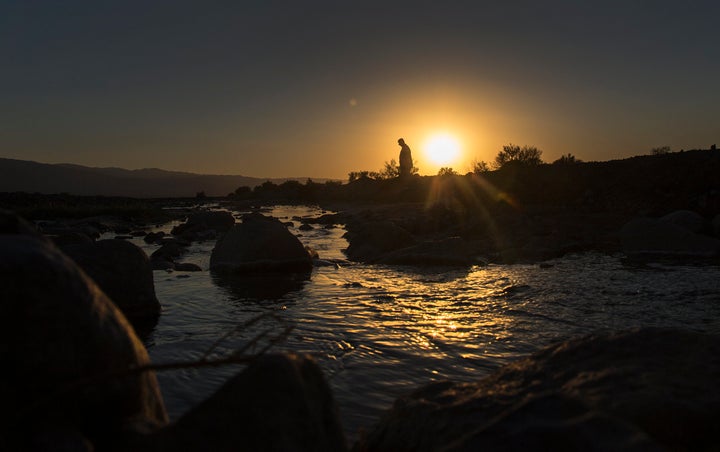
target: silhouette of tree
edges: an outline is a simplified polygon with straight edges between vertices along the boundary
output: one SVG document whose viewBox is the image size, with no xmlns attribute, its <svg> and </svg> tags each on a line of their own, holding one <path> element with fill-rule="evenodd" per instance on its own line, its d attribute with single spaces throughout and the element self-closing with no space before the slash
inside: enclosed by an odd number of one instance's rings
<svg viewBox="0 0 720 452">
<path fill-rule="evenodd" d="M 391 179 L 400 176 L 400 169 L 398 164 L 395 159 L 391 159 L 389 162 L 385 162 L 384 167 L 379 173 L 379 179 Z"/>
<path fill-rule="evenodd" d="M 229 197 L 233 198 L 242 199 L 248 199 L 251 197 L 252 193 L 252 188 L 248 186 L 239 186 L 234 192 L 229 195 Z"/>
<path fill-rule="evenodd" d="M 558 159 L 553 162 L 553 165 L 570 165 L 575 164 L 582 163 L 582 160 L 578 159 L 573 155 L 571 153 L 567 153 L 569 154 L 563 155 Z"/>
<path fill-rule="evenodd" d="M 349 182 L 353 182 L 357 180 L 371 178 L 371 172 L 367 171 L 358 171 L 354 172 L 349 172 L 348 177 Z"/>
<path fill-rule="evenodd" d="M 536 166 L 542 164 L 542 151 L 533 146 L 521 146 L 511 144 L 503 146 L 503 150 L 499 152 L 495 159 L 495 167 L 498 169 L 502 168 L 508 164 L 530 166 Z"/>
<path fill-rule="evenodd" d="M 437 175 L 441 177 L 457 175 L 457 172 L 450 167 L 443 167 L 438 171 Z"/>
<path fill-rule="evenodd" d="M 668 146 L 664 146 L 660 147 L 656 147 L 651 149 L 651 154 L 654 155 L 663 155 L 668 154 L 672 152 L 670 147 Z"/>
<path fill-rule="evenodd" d="M 489 166 L 485 161 L 480 161 L 474 160 L 471 164 L 471 172 L 475 174 L 479 174 L 486 173 L 490 171 L 490 167 Z"/>
</svg>

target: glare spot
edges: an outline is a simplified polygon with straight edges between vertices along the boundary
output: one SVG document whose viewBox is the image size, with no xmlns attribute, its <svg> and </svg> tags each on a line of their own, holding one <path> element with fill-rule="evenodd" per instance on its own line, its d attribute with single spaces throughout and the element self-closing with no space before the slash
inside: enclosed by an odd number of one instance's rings
<svg viewBox="0 0 720 452">
<path fill-rule="evenodd" d="M 446 165 L 455 162 L 460 153 L 460 145 L 457 139 L 452 135 L 445 133 L 432 135 L 427 141 L 424 146 L 426 157 L 434 163 L 440 165 Z"/>
<path fill-rule="evenodd" d="M 349 103 L 350 107 L 354 107 L 358 105 L 357 99 L 353 98 L 352 97 L 349 101 Z"/>
</svg>

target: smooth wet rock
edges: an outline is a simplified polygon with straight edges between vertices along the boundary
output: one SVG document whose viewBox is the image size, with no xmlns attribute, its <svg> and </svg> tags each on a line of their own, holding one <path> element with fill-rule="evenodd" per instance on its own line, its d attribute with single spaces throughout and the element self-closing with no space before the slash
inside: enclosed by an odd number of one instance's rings
<svg viewBox="0 0 720 452">
<path fill-rule="evenodd" d="M 166 259 L 173 260 L 176 258 L 181 256 L 187 252 L 187 247 L 182 244 L 175 241 L 171 241 L 169 242 L 165 242 L 156 250 L 151 254 L 150 259 Z"/>
<path fill-rule="evenodd" d="M 393 408 L 358 443 L 356 450 L 428 451 L 444 449 L 451 450 L 711 450 L 717 446 L 716 427 L 720 421 L 720 392 L 716 390 L 720 375 L 720 336 L 673 329 L 650 328 L 617 333 L 585 336 L 550 346 L 527 358 L 517 361 L 474 383 L 437 382 L 396 401 Z"/>
<path fill-rule="evenodd" d="M 625 224 L 621 229 L 619 234 L 622 250 L 628 255 L 651 255 L 685 257 L 700 257 L 704 258 L 720 256 L 720 240 L 712 237 L 694 233 L 685 228 L 666 221 L 650 218 L 636 218 Z"/>
<path fill-rule="evenodd" d="M 596 411 L 574 398 L 555 393 L 549 393 L 523 400 L 493 421 L 486 427 L 457 440 L 443 449 L 449 451 L 477 451 L 488 450 L 519 451 L 545 450 L 560 451 L 662 451 L 666 450 L 653 440 L 640 428 L 622 420 Z"/>
<path fill-rule="evenodd" d="M 156 317 L 161 313 L 161 307 L 155 293 L 154 284 L 150 262 L 144 251 L 132 243 L 121 240 L 101 240 L 90 244 L 75 244 L 62 247 L 63 252 L 73 259 L 100 287 L 120 309 L 124 314 L 132 320 L 137 318 Z"/>
<path fill-rule="evenodd" d="M 44 237 L 42 233 L 32 224 L 23 218 L 11 211 L 3 209 L 0 209 L 0 234 L 15 234 L 31 236 L 39 239 L 40 240 L 47 241 L 48 239 Z"/>
<path fill-rule="evenodd" d="M 236 225 L 217 241 L 210 258 L 210 269 L 215 271 L 238 273 L 260 271 L 295 272 L 309 272 L 312 268 L 312 261 L 302 243 L 278 220 L 258 214 L 252 214 L 244 217 L 243 222 Z"/>
<path fill-rule="evenodd" d="M 213 395 L 180 419 L 176 423 L 153 436 L 155 447 L 160 450 L 207 451 L 256 450 L 279 451 L 344 451 L 347 447 L 331 391 L 318 366 L 309 356 L 286 354 L 263 356 L 254 361 L 246 370 L 230 380 Z"/>
<path fill-rule="evenodd" d="M 680 227 L 694 233 L 700 233 L 706 230 L 708 223 L 704 217 L 697 213 L 689 210 L 680 210 L 669 213 L 660 218 L 660 221 L 666 222 Z"/>
<path fill-rule="evenodd" d="M 148 355 L 123 314 L 96 284 L 69 258 L 48 242 L 27 236 L 2 234 L 0 238 L 0 285 L 4 288 L 0 304 L 0 359 L 5 370 L 0 375 L 0 397 L 3 409 L 0 415 L 0 450 L 22 450 L 33 446 L 33 440 L 53 438 L 54 447 L 68 445 L 80 451 L 89 440 L 98 450 L 118 444 L 128 432 L 147 432 L 167 423 L 167 417 L 154 372 L 133 373 L 128 370 L 149 363 Z"/>
</svg>

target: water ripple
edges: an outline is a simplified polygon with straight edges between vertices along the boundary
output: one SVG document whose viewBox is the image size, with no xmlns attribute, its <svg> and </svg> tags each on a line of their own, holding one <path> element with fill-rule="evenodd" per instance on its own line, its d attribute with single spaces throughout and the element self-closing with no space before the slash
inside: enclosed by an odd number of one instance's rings
<svg viewBox="0 0 720 452">
<path fill-rule="evenodd" d="M 193 245 L 184 260 L 200 265 L 205 270 L 179 280 L 174 273 L 155 272 L 156 291 L 165 312 L 146 344 L 154 362 L 198 359 L 216 340 L 258 314 L 272 311 L 295 330 L 277 349 L 311 354 L 319 363 L 332 385 L 349 438 L 376 418 L 396 398 L 420 385 L 440 379 L 475 380 L 504 364 L 556 340 L 579 334 L 641 326 L 673 326 L 720 333 L 720 280 L 717 267 L 692 267 L 655 264 L 640 267 L 624 264 L 622 257 L 596 254 L 573 255 L 550 262 L 551 266 L 523 265 L 492 265 L 461 270 L 446 268 L 422 269 L 354 264 L 316 268 L 308 280 L 288 287 L 286 292 L 271 301 L 221 285 L 207 271 L 212 241 Z M 224 368 L 166 372 L 158 376 L 171 418 L 178 418 L 242 368 L 233 366 Z M 297 219 L 291 229 L 301 241 L 319 251 L 321 259 L 345 259 L 341 250 L 347 247 L 341 227 L 299 231 Z M 271 320 L 228 336 L 216 353 L 230 353 L 267 329 L 279 329 Z M 274 207 L 272 215 L 285 219 L 318 217 L 322 212 L 315 207 Z M 137 241 L 149 254 L 157 247 Z"/>
</svg>

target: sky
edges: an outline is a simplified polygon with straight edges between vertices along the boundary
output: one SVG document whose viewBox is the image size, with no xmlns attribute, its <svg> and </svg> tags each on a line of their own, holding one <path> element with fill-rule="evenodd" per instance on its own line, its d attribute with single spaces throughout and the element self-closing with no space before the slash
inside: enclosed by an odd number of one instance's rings
<svg viewBox="0 0 720 452">
<path fill-rule="evenodd" d="M 714 1 L 422 1 L 362 0 L 304 1 L 0 0 L 0 157 L 101 167 L 158 168 L 207 174 L 239 174 L 258 177 L 346 178 L 349 171 L 378 170 L 390 159 L 398 159 L 400 136 L 408 143 L 421 174 L 435 174 L 441 165 L 465 173 L 473 161 L 490 161 L 508 143 L 538 147 L 547 163 L 569 153 L 585 161 L 601 161 L 648 153 L 653 147 L 670 146 L 673 150 L 707 148 L 720 140 L 720 2 Z M 458 157 L 439 163 L 425 152 L 427 140 L 441 132 L 458 142 Z"/>
</svg>

